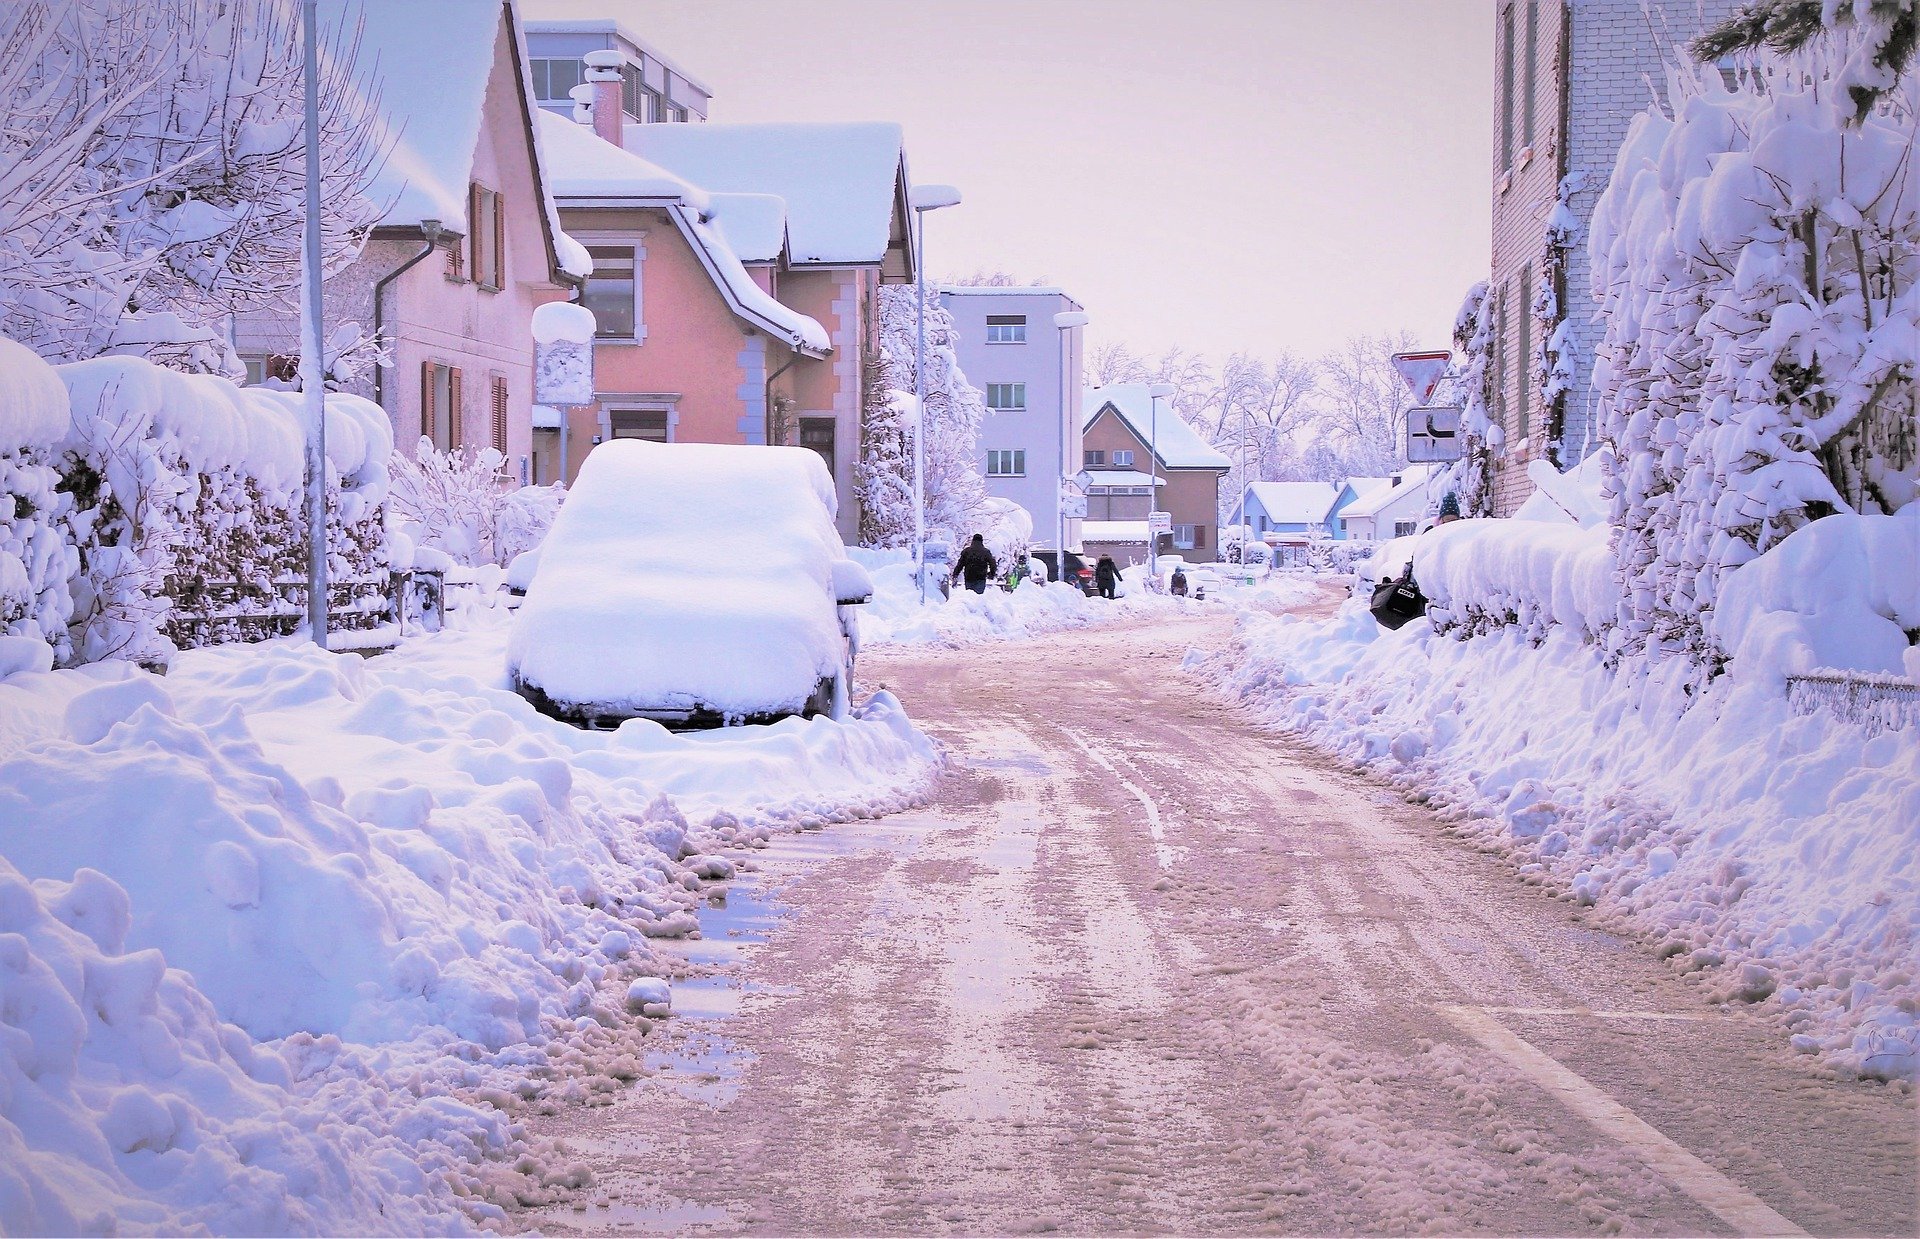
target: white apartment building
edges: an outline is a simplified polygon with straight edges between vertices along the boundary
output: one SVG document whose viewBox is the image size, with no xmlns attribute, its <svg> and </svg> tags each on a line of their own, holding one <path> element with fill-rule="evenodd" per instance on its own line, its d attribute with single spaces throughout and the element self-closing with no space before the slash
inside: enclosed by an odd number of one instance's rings
<svg viewBox="0 0 1920 1239">
<path fill-rule="evenodd" d="M 707 120 L 712 91 L 619 23 L 608 19 L 576 20 L 526 21 L 523 26 L 535 99 L 539 107 L 572 117 L 573 102 L 569 91 L 585 82 L 584 56 L 592 51 L 614 50 L 622 56 L 622 107 L 630 123 L 694 122 Z"/>
<path fill-rule="evenodd" d="M 988 411 L 980 430 L 979 447 L 989 495 L 1014 501 L 1032 516 L 1036 549 L 1056 549 L 1059 536 L 1056 512 L 1056 480 L 1079 472 L 1082 453 L 1079 396 L 1082 386 L 1084 327 L 1055 327 L 1055 315 L 1080 311 L 1080 305 L 1058 287 L 950 286 L 939 289 L 940 300 L 955 321 L 960 367 L 972 384 L 984 393 Z M 1080 520 L 1066 521 L 1066 549 L 1080 546 Z"/>
</svg>

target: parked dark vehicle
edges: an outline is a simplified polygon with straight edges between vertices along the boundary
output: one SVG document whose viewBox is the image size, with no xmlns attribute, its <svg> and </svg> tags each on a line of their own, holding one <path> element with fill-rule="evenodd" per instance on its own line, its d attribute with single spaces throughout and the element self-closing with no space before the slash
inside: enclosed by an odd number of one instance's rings
<svg viewBox="0 0 1920 1239">
<path fill-rule="evenodd" d="M 1064 579 L 1080 588 L 1082 592 L 1090 596 L 1096 592 L 1092 568 L 1079 554 L 1069 551 L 1066 554 L 1066 574 Z M 1032 557 L 1041 561 L 1047 568 L 1049 580 L 1063 580 L 1059 570 L 1058 552 L 1050 550 L 1037 550 L 1032 552 Z"/>
</svg>

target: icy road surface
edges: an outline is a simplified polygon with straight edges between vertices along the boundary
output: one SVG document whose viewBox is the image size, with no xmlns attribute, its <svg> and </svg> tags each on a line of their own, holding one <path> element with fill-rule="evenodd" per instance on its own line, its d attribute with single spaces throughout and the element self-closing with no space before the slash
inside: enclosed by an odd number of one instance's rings
<svg viewBox="0 0 1920 1239">
<path fill-rule="evenodd" d="M 983 652 L 893 651 L 866 663 L 960 763 L 930 810 L 778 842 L 703 920 L 705 939 L 686 944 L 674 1018 L 655 1031 L 651 1075 L 614 1105 L 542 1121 L 593 1167 L 597 1182 L 578 1203 L 519 1219 L 548 1232 L 1294 1232 L 1912 1234 L 1916 1228 L 1913 1101 L 1893 1087 L 1825 1079 L 1753 1017 L 1714 1005 L 1642 945 L 1616 938 L 1442 831 L 1423 810 L 1234 719 L 1178 673 L 1183 651 L 1222 640 L 1228 621 L 1216 619 L 1074 632 Z"/>
</svg>

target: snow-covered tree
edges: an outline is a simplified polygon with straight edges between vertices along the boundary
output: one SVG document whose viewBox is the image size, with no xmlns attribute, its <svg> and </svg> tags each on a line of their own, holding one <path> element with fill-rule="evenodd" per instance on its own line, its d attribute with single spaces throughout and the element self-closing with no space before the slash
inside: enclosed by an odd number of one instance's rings
<svg viewBox="0 0 1920 1239">
<path fill-rule="evenodd" d="M 910 285 L 884 285 L 877 299 L 881 348 L 866 377 L 860 462 L 856 472 L 856 491 L 861 503 L 861 542 L 871 546 L 903 546 L 911 544 L 914 524 L 912 504 L 916 328 L 916 289 Z M 941 530 L 952 538 L 968 533 L 981 521 L 987 496 L 978 453 L 978 430 L 985 411 L 982 393 L 971 385 L 957 362 L 955 324 L 931 290 L 926 305 L 925 451 L 923 461 L 924 526 L 930 534 Z"/>
<path fill-rule="evenodd" d="M 1594 294 L 1602 300 L 1607 324 L 1595 370 L 1605 441 L 1614 448 L 1611 487 L 1619 576 L 1626 594 L 1616 649 L 1679 652 L 1710 672 L 1719 661 L 1704 624 L 1726 572 L 1755 557 L 1807 522 L 1835 511 L 1891 512 L 1920 497 L 1914 386 L 1920 355 L 1920 175 L 1912 89 L 1887 93 L 1869 113 L 1856 115 L 1859 51 L 1843 38 L 1784 59 L 1764 55 L 1729 88 L 1713 69 L 1674 70 L 1672 114 L 1653 108 L 1635 119 L 1592 223 Z"/>
<path fill-rule="evenodd" d="M 1920 43 L 1920 11 L 1912 0 L 1757 0 L 1695 39 L 1688 49 L 1695 60 L 1710 65 L 1731 54 L 1765 47 L 1782 56 L 1798 52 L 1826 37 L 1844 48 L 1844 59 L 1831 73 L 1831 83 L 1842 93 L 1837 114 L 1844 123 L 1860 124 L 1881 99 L 1893 93 Z"/>
<path fill-rule="evenodd" d="M 1458 311 L 1453 331 L 1453 356 L 1448 381 L 1462 410 L 1461 429 L 1464 450 L 1461 459 L 1448 466 L 1439 494 L 1452 493 L 1457 497 L 1464 516 L 1479 517 L 1493 514 L 1491 458 L 1502 442 L 1504 431 L 1489 415 L 1492 361 L 1496 344 L 1489 284 L 1483 280 L 1470 289 Z"/>
<path fill-rule="evenodd" d="M 1419 344 L 1404 332 L 1397 336 L 1363 336 L 1355 338 L 1323 360 L 1320 382 L 1320 414 L 1316 421 L 1316 432 L 1328 438 L 1349 473 L 1366 476 L 1386 475 L 1404 466 L 1404 432 L 1406 411 L 1412 406 L 1412 395 L 1390 360 L 1395 353 L 1414 350 Z"/>
<path fill-rule="evenodd" d="M 51 360 L 69 361 L 107 354 L 138 354 L 182 370 L 225 371 L 233 368 L 224 328 L 232 313 L 288 300 L 299 290 L 304 181 L 303 69 L 296 0 L 16 0 L 0 7 L 0 329 Z M 321 86 L 325 264 L 330 271 L 351 261 L 380 210 L 363 192 L 379 159 L 377 97 L 356 80 L 357 28 L 330 31 Z"/>
<path fill-rule="evenodd" d="M 441 550 L 468 567 L 484 564 L 508 565 L 515 556 L 540 544 L 564 500 L 564 488 L 553 486 L 510 488 L 503 455 L 492 447 L 466 447 L 447 453 L 437 451 L 429 438 L 422 437 L 414 454 L 396 453 L 390 465 L 389 507 L 392 523 L 417 545 Z"/>
</svg>

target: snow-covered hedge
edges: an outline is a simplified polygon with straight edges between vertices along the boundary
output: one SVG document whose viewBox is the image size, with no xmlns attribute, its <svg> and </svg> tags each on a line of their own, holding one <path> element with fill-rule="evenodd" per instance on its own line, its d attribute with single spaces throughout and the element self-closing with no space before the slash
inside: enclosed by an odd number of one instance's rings
<svg viewBox="0 0 1920 1239">
<path fill-rule="evenodd" d="M 1427 533 L 1414 542 L 1414 576 L 1428 599 L 1429 615 L 1436 631 L 1464 637 L 1515 626 L 1537 642 L 1556 624 L 1588 642 L 1599 640 L 1614 618 L 1619 599 L 1607 528 L 1541 521 L 1476 519 L 1449 523 Z"/>
<path fill-rule="evenodd" d="M 0 632 L 46 641 L 62 665 L 113 659 L 163 664 L 174 649 L 289 632 L 304 613 L 305 519 L 302 504 L 304 415 L 299 394 L 237 386 L 220 377 L 180 374 L 137 358 L 109 358 L 52 367 L 15 343 L 0 341 L 0 494 L 11 501 L 0 524 Z M 388 421 L 379 407 L 349 394 L 327 398 L 330 573 L 337 627 L 354 628 L 377 622 L 385 608 L 387 555 L 383 516 L 392 443 Z"/>
</svg>

